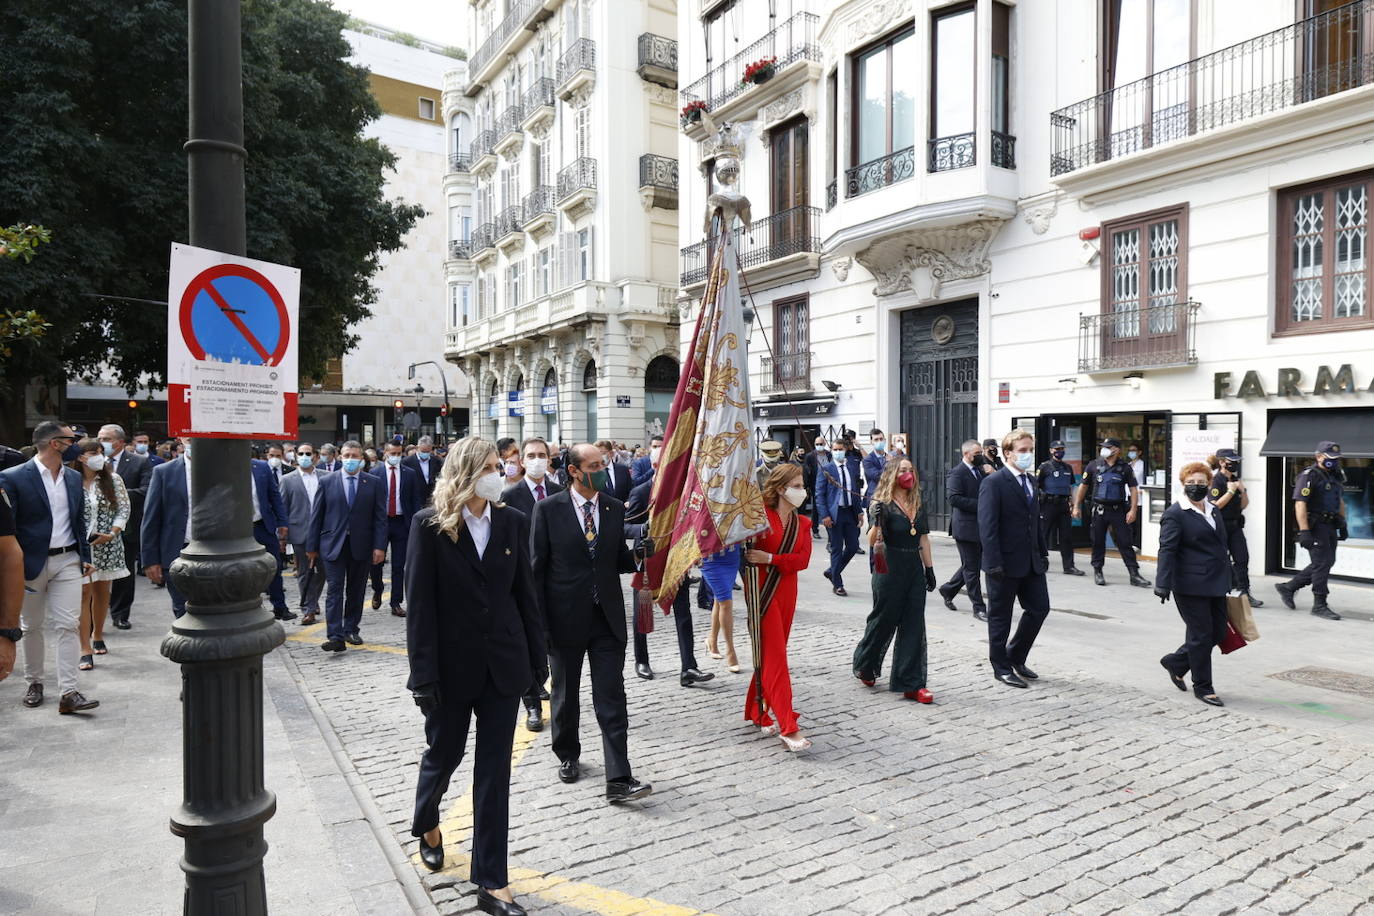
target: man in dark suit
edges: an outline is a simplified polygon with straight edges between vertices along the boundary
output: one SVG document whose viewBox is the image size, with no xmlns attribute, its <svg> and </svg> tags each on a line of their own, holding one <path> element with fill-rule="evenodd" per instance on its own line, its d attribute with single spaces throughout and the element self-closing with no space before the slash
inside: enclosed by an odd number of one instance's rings
<svg viewBox="0 0 1374 916">
<path fill-rule="evenodd" d="M 813 448 L 803 457 L 803 480 L 807 491 L 810 508 L 809 516 L 812 521 L 812 536 L 819 539 L 822 527 L 820 521 L 819 502 L 816 497 L 816 491 L 820 468 L 828 461 L 828 450 L 825 440 L 818 436 L 813 441 Z"/>
<path fill-rule="evenodd" d="M 628 757 L 628 718 L 623 675 L 627 637 L 620 573 L 633 573 L 638 565 L 625 539 L 624 504 L 606 492 L 609 482 L 600 446 L 578 444 L 569 451 L 570 488 L 535 505 L 530 543 L 533 577 L 547 626 L 552 684 L 552 748 L 560 761 L 559 778 L 569 784 L 580 777 L 579 693 L 584 657 L 590 668 L 594 709 L 601 729 L 608 801 L 614 803 L 644 798 L 653 788 L 633 778 Z"/>
<path fill-rule="evenodd" d="M 385 499 L 387 526 L 386 538 L 391 557 L 391 582 L 390 611 L 393 616 L 404 617 L 404 575 L 410 526 L 415 514 L 425 506 L 423 487 L 418 472 L 403 465 L 402 446 L 399 442 L 391 441 L 384 446 L 384 461 L 368 472 L 382 482 L 385 488 Z M 373 609 L 380 608 L 383 586 L 383 566 L 379 564 L 372 567 Z"/>
<path fill-rule="evenodd" d="M 363 471 L 363 449 L 359 442 L 350 440 L 341 447 L 342 467 L 340 472 L 326 475 L 320 482 L 307 539 L 307 561 L 313 563 L 323 561 L 328 589 L 326 601 L 327 640 L 320 646 L 325 652 L 343 652 L 346 644 L 361 645 L 360 626 L 364 591 L 370 567 L 384 561 L 386 541 L 386 490 L 381 481 Z"/>
<path fill-rule="evenodd" d="M 871 499 L 882 473 L 886 466 L 887 458 L 887 442 L 886 437 L 882 430 L 874 428 L 869 432 L 871 451 L 862 458 L 862 469 L 866 481 L 865 500 Z"/>
<path fill-rule="evenodd" d="M 319 459 L 316 470 L 326 473 L 332 473 L 341 470 L 342 465 L 338 457 L 338 449 L 334 444 L 326 442 L 319 447 Z"/>
<path fill-rule="evenodd" d="M 535 505 L 552 495 L 562 492 L 564 488 L 555 482 L 549 474 L 550 452 L 548 444 L 543 438 L 535 437 L 525 440 L 521 447 L 521 460 L 525 475 L 520 480 L 506 488 L 501 497 L 502 502 L 522 512 L 527 519 L 532 519 Z M 549 700 L 550 696 L 544 685 L 548 677 L 547 659 L 535 669 L 533 682 L 522 698 L 527 717 L 525 726 L 529 731 L 538 732 L 544 728 L 542 702 Z"/>
<path fill-rule="evenodd" d="M 1034 464 L 1034 436 L 1019 428 L 1005 435 L 1001 446 L 1006 465 L 986 478 L 980 489 L 977 509 L 982 545 L 982 564 L 988 578 L 989 595 L 988 622 L 990 660 L 996 680 L 1013 687 L 1024 688 L 1038 676 L 1026 666 L 1028 655 L 1050 609 L 1047 584 L 1048 552 L 1040 525 L 1033 474 Z M 1009 640 L 1014 602 L 1020 600 L 1023 610 L 1015 635 Z"/>
<path fill-rule="evenodd" d="M 153 466 L 149 459 L 129 449 L 124 428 L 114 424 L 108 424 L 100 428 L 98 436 L 113 472 L 121 477 L 130 501 L 130 516 L 122 534 L 126 564 L 132 573 L 137 571 L 139 551 L 139 531 L 147 493 L 151 480 Z M 114 580 L 111 584 L 109 616 L 115 628 L 126 630 L 130 628 L 129 615 L 134 598 L 135 576 L 131 575 Z"/>
<path fill-rule="evenodd" d="M 822 518 L 820 523 L 829 530 L 830 566 L 822 573 L 832 584 L 833 594 L 847 596 L 842 577 L 844 569 L 858 550 L 860 520 L 864 510 L 863 485 L 861 462 L 857 454 L 845 452 L 837 455 L 838 461 L 832 460 L 820 465 L 816 486 L 816 498 Z"/>
<path fill-rule="evenodd" d="M 274 469 L 265 460 L 251 459 L 251 491 L 254 502 L 252 515 L 254 539 L 272 556 L 276 567 L 267 592 L 276 618 L 283 621 L 295 619 L 297 615 L 289 610 L 285 597 L 282 574 L 286 538 L 288 533 L 287 515 Z"/>
<path fill-rule="evenodd" d="M 950 580 L 938 590 L 947 608 L 957 610 L 952 600 L 961 588 L 967 588 L 975 618 L 982 621 L 989 620 L 980 585 L 981 555 L 982 551 L 978 517 L 978 494 L 986 475 L 982 466 L 974 463 L 975 458 L 982 454 L 983 448 L 976 440 L 969 439 L 961 447 L 962 461 L 947 471 L 946 487 L 948 500 L 951 506 L 951 533 L 959 553 L 961 565 Z"/>
<path fill-rule="evenodd" d="M 149 581 L 156 585 L 165 583 L 176 619 L 185 614 L 186 599 L 165 574 L 166 570 L 179 555 L 190 539 L 190 517 L 189 488 L 191 451 L 189 441 L 182 455 L 154 468 L 140 528 L 140 560 Z"/>
<path fill-rule="evenodd" d="M 324 475 L 315 467 L 316 455 L 313 445 L 302 442 L 297 451 L 297 471 L 282 479 L 282 498 L 286 511 L 288 538 L 297 561 L 296 578 L 300 601 L 301 625 L 315 624 L 319 610 L 319 599 L 324 587 L 323 569 L 317 564 L 310 563 L 307 558 L 308 549 L 307 542 L 315 499 L 318 494 L 319 482 Z"/>
<path fill-rule="evenodd" d="M 435 453 L 432 439 L 428 435 L 419 437 L 415 454 L 405 457 L 402 461 L 402 465 L 411 469 L 419 476 L 420 486 L 420 504 L 422 508 L 429 504 L 442 467 L 442 460 Z"/>
<path fill-rule="evenodd" d="M 608 485 L 605 492 L 614 497 L 622 503 L 626 502 L 633 486 L 631 471 L 628 465 L 616 462 L 615 458 L 617 451 L 615 443 L 609 440 L 602 440 L 596 443 L 596 447 L 602 452 L 604 467 L 607 475 Z"/>
<path fill-rule="evenodd" d="M 0 473 L 0 486 L 14 513 L 15 534 L 23 553 L 24 596 L 20 617 L 20 637 L 10 631 L 0 638 L 23 639 L 24 673 L 28 686 L 22 703 L 34 709 L 44 700 L 45 626 L 55 634 L 60 715 L 97 708 L 100 702 L 86 697 L 76 688 L 80 651 L 78 633 L 82 595 L 82 577 L 93 570 L 84 519 L 85 496 L 80 472 L 63 466 L 62 456 L 76 438 L 70 426 L 47 420 L 37 425 L 33 433 L 34 459 Z"/>
</svg>

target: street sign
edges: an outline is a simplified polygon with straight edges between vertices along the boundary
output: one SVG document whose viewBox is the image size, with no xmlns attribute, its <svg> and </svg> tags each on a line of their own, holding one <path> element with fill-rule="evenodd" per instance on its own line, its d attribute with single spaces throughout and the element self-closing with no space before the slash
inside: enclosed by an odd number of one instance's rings
<svg viewBox="0 0 1374 916">
<path fill-rule="evenodd" d="M 298 396 L 297 323 L 300 271 L 294 268 L 174 243 L 171 251 L 168 304 L 168 434 L 236 438 L 295 438 L 298 434 L 297 406 Z"/>
</svg>

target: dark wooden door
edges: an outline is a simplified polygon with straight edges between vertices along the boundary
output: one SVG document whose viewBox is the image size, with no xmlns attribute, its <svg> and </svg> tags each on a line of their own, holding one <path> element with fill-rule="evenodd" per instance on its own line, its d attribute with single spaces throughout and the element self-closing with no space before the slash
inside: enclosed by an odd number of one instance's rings
<svg viewBox="0 0 1374 916">
<path fill-rule="evenodd" d="M 770 130 L 770 172 L 772 228 L 770 239 L 770 260 L 803 250 L 803 244 L 812 231 L 807 209 L 809 202 L 809 146 L 808 121 L 800 116 Z"/>
</svg>

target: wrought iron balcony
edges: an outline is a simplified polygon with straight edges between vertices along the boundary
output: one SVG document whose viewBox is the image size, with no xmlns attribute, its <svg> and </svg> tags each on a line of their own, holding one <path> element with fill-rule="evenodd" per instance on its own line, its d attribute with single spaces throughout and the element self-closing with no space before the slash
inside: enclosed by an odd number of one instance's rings
<svg viewBox="0 0 1374 916">
<path fill-rule="evenodd" d="M 519 204 L 506 207 L 497 215 L 494 222 L 494 237 L 498 242 L 510 235 L 523 232 L 522 221 L 522 210 Z"/>
<path fill-rule="evenodd" d="M 678 51 L 677 41 L 650 33 L 642 33 L 638 39 L 638 73 L 643 80 L 676 89 L 677 83 Z"/>
<path fill-rule="evenodd" d="M 993 166 L 1012 170 L 1016 169 L 1015 156 L 1016 137 L 992 130 L 990 137 L 991 143 L 991 162 Z"/>
<path fill-rule="evenodd" d="M 567 99 L 578 86 L 594 77 L 596 62 L 596 53 L 595 42 L 587 38 L 583 38 L 576 41 L 559 59 L 556 70 L 557 89 L 561 98 Z"/>
<path fill-rule="evenodd" d="M 487 249 L 492 249 L 495 245 L 495 223 L 487 222 L 477 227 L 473 232 L 470 239 L 470 251 L 475 256 Z"/>
<path fill-rule="evenodd" d="M 582 190 L 595 190 L 597 186 L 597 160 L 587 157 L 581 157 L 559 171 L 557 178 L 557 196 L 560 203 L 566 200 Z"/>
<path fill-rule="evenodd" d="M 1374 0 L 1359 0 L 1211 53 L 1055 111 L 1050 115 L 1054 142 L 1050 174 L 1058 175 L 1293 107 L 1349 89 L 1374 83 L 1374 46 L 1368 38 Z"/>
<path fill-rule="evenodd" d="M 643 154 L 639 160 L 639 186 L 660 188 L 676 191 L 679 186 L 679 165 L 677 159 L 653 154 Z"/>
<path fill-rule="evenodd" d="M 468 60 L 468 73 L 474 76 L 484 69 L 495 57 L 500 49 L 516 32 L 525 27 L 529 19 L 542 9 L 543 0 L 517 0 L 511 6 L 508 15 L 498 24 Z"/>
<path fill-rule="evenodd" d="M 499 147 L 510 135 L 521 132 L 522 112 L 522 107 L 518 103 L 507 107 L 495 121 L 495 145 Z"/>
<path fill-rule="evenodd" d="M 846 198 L 853 198 L 913 177 L 915 173 L 914 156 L 914 146 L 890 153 L 892 154 L 867 162 L 846 170 Z"/>
<path fill-rule="evenodd" d="M 747 270 L 800 253 L 819 253 L 821 249 L 819 236 L 820 208 L 809 206 L 801 206 L 782 211 L 755 222 L 747 233 L 740 227 L 735 229 L 737 248 L 742 266 Z M 717 236 L 703 242 L 681 249 L 681 285 L 686 286 L 704 282 L 709 272 L 709 262 L 717 247 Z"/>
<path fill-rule="evenodd" d="M 1106 314 L 1080 315 L 1078 371 L 1084 374 L 1117 370 L 1197 365 L 1198 359 L 1196 344 L 1196 319 L 1200 303 L 1188 301 L 1142 308 L 1135 308 Z"/>
<path fill-rule="evenodd" d="M 524 198 L 522 208 L 522 224 L 526 225 L 546 215 L 551 216 L 554 209 L 554 189 L 550 186 L 544 185 L 536 188 Z"/>
<path fill-rule="evenodd" d="M 473 249 L 472 239 L 455 239 L 449 241 L 449 258 L 453 260 L 469 260 Z"/>
<path fill-rule="evenodd" d="M 965 168 L 975 166 L 975 135 L 971 133 L 931 139 L 929 143 L 929 156 L 928 169 L 931 173 Z"/>
<path fill-rule="evenodd" d="M 799 352 L 762 358 L 762 367 L 764 378 L 760 385 L 760 393 L 765 394 L 781 393 L 792 394 L 810 393 L 812 389 L 811 374 L 811 367 L 814 356 L 812 352 Z"/>
<path fill-rule="evenodd" d="M 682 104 L 695 100 L 705 101 L 711 111 L 751 89 L 754 84 L 743 82 L 745 68 L 762 58 L 776 57 L 775 70 L 781 70 L 799 60 L 821 61 L 821 51 L 816 39 L 818 15 L 802 12 L 793 15 L 764 36 L 733 56 L 681 91 Z"/>
<path fill-rule="evenodd" d="M 494 131 L 484 130 L 477 134 L 470 146 L 469 161 L 469 166 L 474 162 L 491 153 L 495 137 Z"/>
<path fill-rule="evenodd" d="M 837 180 L 832 180 L 827 184 L 826 195 L 826 210 L 828 211 L 834 208 L 837 202 L 837 193 L 838 185 Z"/>
<path fill-rule="evenodd" d="M 548 77 L 544 77 L 535 81 L 526 92 L 523 97 L 521 106 L 527 119 L 539 108 L 554 106 L 554 80 Z"/>
<path fill-rule="evenodd" d="M 450 172 L 468 172 L 472 159 L 470 153 L 452 153 L 449 158 L 449 168 Z"/>
</svg>

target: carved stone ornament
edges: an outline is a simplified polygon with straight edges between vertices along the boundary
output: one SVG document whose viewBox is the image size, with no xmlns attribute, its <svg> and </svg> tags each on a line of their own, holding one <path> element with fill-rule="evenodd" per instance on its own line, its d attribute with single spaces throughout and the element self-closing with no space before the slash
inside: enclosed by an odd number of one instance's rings
<svg viewBox="0 0 1374 916">
<path fill-rule="evenodd" d="M 911 0 L 879 0 L 864 7 L 850 20 L 847 37 L 847 46 L 851 47 L 890 29 L 901 21 L 913 18 Z"/>
<path fill-rule="evenodd" d="M 852 263 L 852 258 L 846 257 L 834 259 L 831 263 L 832 270 L 837 281 L 841 283 L 846 282 Z"/>
<path fill-rule="evenodd" d="M 669 88 L 652 83 L 644 82 L 643 84 L 645 92 L 651 102 L 672 107 L 676 107 L 677 103 L 677 96 L 675 92 Z"/>
<path fill-rule="evenodd" d="M 542 142 L 548 138 L 551 124 L 551 120 L 542 120 L 531 128 L 529 132 L 532 139 L 538 142 Z"/>
<path fill-rule="evenodd" d="M 949 343 L 955 335 L 955 321 L 948 315 L 940 315 L 933 321 L 931 329 L 931 338 L 937 344 L 942 346 Z"/>
<path fill-rule="evenodd" d="M 1023 219 L 1032 229 L 1035 234 L 1042 235 L 1046 233 L 1049 227 L 1051 219 L 1057 214 L 1057 197 L 1046 203 L 1027 207 L 1023 214 Z"/>
<path fill-rule="evenodd" d="M 590 101 L 590 97 L 594 89 L 594 84 L 588 83 L 577 89 L 570 97 L 569 103 L 574 109 L 586 107 Z"/>
<path fill-rule="evenodd" d="M 856 255 L 858 262 L 871 272 L 876 280 L 874 295 L 881 296 L 913 290 L 923 299 L 936 298 L 942 283 L 949 280 L 971 279 L 988 273 L 992 266 L 986 255 L 990 245 L 1003 220 L 981 220 L 955 226 L 913 230 L 899 234 L 875 243 Z"/>
<path fill-rule="evenodd" d="M 642 321 L 630 322 L 627 332 L 627 338 L 628 342 L 631 346 L 638 347 L 643 345 L 645 340 L 645 326 Z"/>
<path fill-rule="evenodd" d="M 778 124 L 803 108 L 805 100 L 805 87 L 798 87 L 765 106 L 759 120 L 765 129 L 760 130 L 760 141 L 765 148 L 769 147 L 771 141 L 770 132 L 767 128 L 771 125 Z"/>
</svg>

